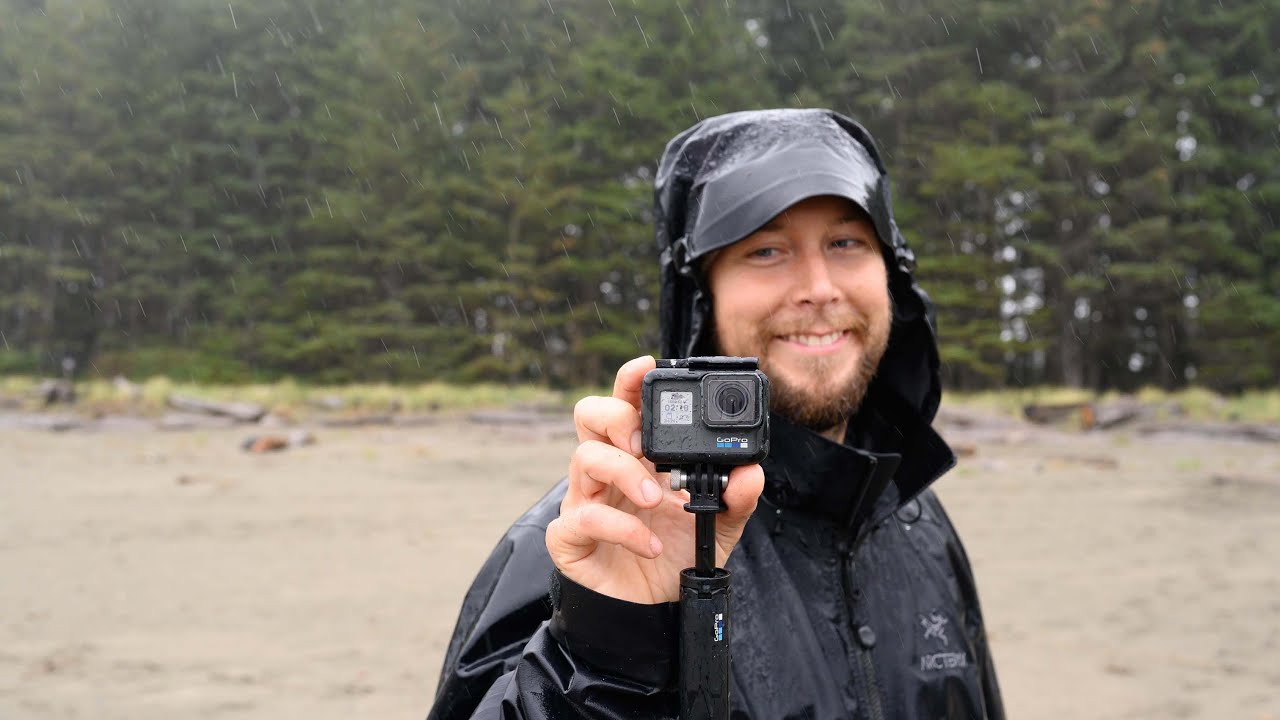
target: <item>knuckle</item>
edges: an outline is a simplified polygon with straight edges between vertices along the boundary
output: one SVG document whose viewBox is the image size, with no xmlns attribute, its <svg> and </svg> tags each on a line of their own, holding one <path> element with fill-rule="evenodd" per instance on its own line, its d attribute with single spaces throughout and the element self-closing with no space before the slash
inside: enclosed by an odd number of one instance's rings
<svg viewBox="0 0 1280 720">
<path fill-rule="evenodd" d="M 587 472 L 586 468 L 589 464 L 588 459 L 580 446 L 571 456 L 569 466 L 569 486 L 580 489 L 586 479 Z M 569 498 L 566 496 L 566 503 Z M 562 508 L 565 506 L 562 502 Z"/>
<path fill-rule="evenodd" d="M 649 536 L 651 532 L 647 527 L 640 525 L 632 528 L 628 535 L 628 539 L 638 547 L 647 547 L 649 544 Z"/>
<path fill-rule="evenodd" d="M 610 469 L 619 475 L 623 475 L 631 463 L 635 459 L 616 448 L 613 448 L 609 458 Z"/>
<path fill-rule="evenodd" d="M 583 441 L 575 452 L 575 456 L 579 458 L 580 465 L 584 467 L 598 464 L 601 452 L 601 443 L 596 440 L 592 439 Z"/>
<path fill-rule="evenodd" d="M 637 411 L 635 407 L 623 399 L 616 398 L 612 398 L 611 409 L 614 414 L 614 419 L 620 422 L 625 423 L 633 421 L 637 416 Z"/>
<path fill-rule="evenodd" d="M 588 505 L 579 509 L 577 513 L 577 526 L 582 533 L 594 536 L 605 526 L 597 505 Z"/>
<path fill-rule="evenodd" d="M 596 442 L 585 438 L 583 442 L 577 443 L 577 447 L 573 448 L 573 453 L 568 460 L 571 467 L 576 466 L 579 468 L 586 462 L 590 461 L 591 457 L 591 443 Z"/>
<path fill-rule="evenodd" d="M 575 403 L 574 410 L 574 417 L 575 421 L 580 421 L 591 415 L 591 410 L 597 399 L 595 396 L 587 396 L 580 399 Z"/>
<path fill-rule="evenodd" d="M 570 540 L 574 534 L 565 522 L 553 521 L 548 527 L 544 538 L 544 542 L 548 550 L 553 553 L 571 544 Z"/>
<path fill-rule="evenodd" d="M 611 427 L 617 430 L 619 435 L 624 436 L 629 436 L 633 426 L 638 426 L 638 415 L 635 409 L 631 406 L 622 401 L 615 401 L 619 404 L 612 408 L 609 420 Z"/>
<path fill-rule="evenodd" d="M 589 513 L 585 511 L 591 506 L 587 504 L 574 509 L 572 512 L 562 518 L 561 531 L 565 537 L 581 537 L 589 533 L 588 522 Z"/>
</svg>

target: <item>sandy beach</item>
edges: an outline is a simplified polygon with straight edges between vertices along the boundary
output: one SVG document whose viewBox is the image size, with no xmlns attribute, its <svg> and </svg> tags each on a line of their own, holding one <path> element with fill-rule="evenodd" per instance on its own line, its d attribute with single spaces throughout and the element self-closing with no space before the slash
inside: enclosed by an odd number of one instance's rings
<svg viewBox="0 0 1280 720">
<path fill-rule="evenodd" d="M 479 565 L 508 524 L 562 475 L 574 443 L 566 417 L 531 426 L 476 424 L 457 416 L 419 427 L 316 428 L 316 444 L 269 454 L 243 453 L 239 444 L 253 429 L 46 431 L 0 428 L 0 719 L 79 718 L 143 720 L 176 716 L 232 718 L 418 718 L 426 715 L 462 595 Z M 944 427 L 947 438 L 974 451 L 936 485 L 967 545 L 977 578 L 1010 718 L 1280 718 L 1280 449 L 1273 443 L 1214 441 L 1179 435 L 1075 434 L 1015 424 L 992 431 Z"/>
</svg>

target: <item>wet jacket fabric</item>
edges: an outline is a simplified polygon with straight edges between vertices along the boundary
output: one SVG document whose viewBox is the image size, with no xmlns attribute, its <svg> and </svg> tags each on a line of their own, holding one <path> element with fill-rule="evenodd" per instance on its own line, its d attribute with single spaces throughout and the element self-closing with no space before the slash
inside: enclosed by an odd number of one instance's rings
<svg viewBox="0 0 1280 720">
<path fill-rule="evenodd" d="M 709 354 L 708 300 L 697 260 L 743 237 L 793 203 L 812 195 L 837 194 L 855 201 L 870 213 L 882 242 L 894 304 L 890 345 L 842 444 L 774 415 L 764 494 L 726 566 L 733 576 L 731 709 L 735 718 L 1003 718 L 1004 714 L 972 572 L 960 540 L 929 485 L 955 464 L 954 454 L 930 426 L 941 394 L 930 303 L 911 277 L 914 259 L 892 217 L 887 175 L 870 135 L 854 121 L 826 110 L 741 112 L 707 119 L 670 141 L 656 179 L 657 236 L 661 254 L 663 355 Z M 462 605 L 429 718 L 676 718 L 678 711 L 677 604 L 642 605 L 609 598 L 578 585 L 556 572 L 544 545 L 545 528 L 557 515 L 567 486 L 563 480 L 511 527 L 480 571 Z"/>
</svg>

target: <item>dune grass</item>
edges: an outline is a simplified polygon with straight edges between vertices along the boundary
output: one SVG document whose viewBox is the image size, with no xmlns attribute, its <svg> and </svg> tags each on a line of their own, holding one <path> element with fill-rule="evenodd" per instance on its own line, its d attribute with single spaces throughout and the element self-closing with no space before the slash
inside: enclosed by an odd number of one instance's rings
<svg viewBox="0 0 1280 720">
<path fill-rule="evenodd" d="M 1233 396 L 1224 396 L 1204 388 L 1189 388 L 1172 392 L 1154 388 L 1146 388 L 1129 395 L 1113 392 L 1099 394 L 1077 389 L 1048 387 L 1044 388 L 1010 389 L 975 392 L 956 392 L 944 394 L 944 404 L 955 406 L 976 408 L 1011 416 L 1021 416 L 1023 406 L 1029 404 L 1052 404 L 1084 402 L 1107 403 L 1129 397 L 1156 408 L 1156 418 L 1169 419 L 1179 417 L 1197 421 L 1216 421 L 1280 424 L 1280 389 L 1256 390 Z"/>
<path fill-rule="evenodd" d="M 213 385 L 174 381 L 164 377 L 154 377 L 136 384 L 137 396 L 131 397 L 108 380 L 86 380 L 75 384 L 81 407 L 90 412 L 128 412 L 154 414 L 164 411 L 167 396 L 177 393 L 211 400 L 254 402 L 277 412 L 305 414 L 323 408 L 352 412 L 379 412 L 396 411 L 412 413 L 522 407 L 569 410 L 578 399 L 589 394 L 609 394 L 608 388 L 594 386 L 561 391 L 530 385 L 511 386 L 495 384 L 460 385 L 447 383 L 314 385 L 289 379 L 270 383 L 238 385 Z M 1234 396 L 1224 396 L 1203 388 L 1188 388 L 1174 393 L 1148 387 L 1130 396 L 1157 409 L 1157 418 L 1180 417 L 1200 421 L 1224 421 L 1266 423 L 1280 423 L 1280 389 L 1257 390 Z M 1009 416 L 1020 416 L 1023 405 L 1114 401 L 1123 397 L 1118 393 L 1095 394 L 1084 390 L 1048 387 L 970 392 L 947 392 L 943 404 L 954 407 L 966 407 Z M 29 410 L 40 407 L 34 392 L 41 379 L 24 376 L 0 376 L 0 399 Z"/>
<path fill-rule="evenodd" d="M 174 381 L 165 377 L 154 377 L 136 384 L 136 394 L 132 395 L 106 380 L 89 380 L 76 383 L 78 402 L 91 412 L 131 411 L 152 414 L 164 411 L 167 396 L 178 394 L 210 400 L 260 403 L 274 412 L 307 413 L 323 408 L 352 412 L 378 412 L 395 411 L 411 413 L 523 406 L 570 408 L 573 402 L 566 393 L 535 386 L 510 386 L 494 384 L 458 385 L 443 383 L 399 384 L 380 383 L 333 385 L 314 385 L 287 380 L 270 383 L 238 385 L 211 385 Z M 0 377 L 0 396 L 16 399 L 28 408 L 39 405 L 34 393 L 40 381 L 34 377 Z"/>
</svg>

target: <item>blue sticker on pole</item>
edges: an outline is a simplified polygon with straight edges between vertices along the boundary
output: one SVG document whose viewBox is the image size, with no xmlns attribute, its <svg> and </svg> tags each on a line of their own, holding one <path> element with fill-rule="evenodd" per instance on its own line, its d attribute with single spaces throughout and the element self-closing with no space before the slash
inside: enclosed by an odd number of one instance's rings
<svg viewBox="0 0 1280 720">
<path fill-rule="evenodd" d="M 724 630 L 724 618 L 723 613 L 716 613 L 714 617 L 714 642 L 720 642 L 723 640 Z"/>
</svg>

